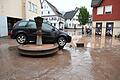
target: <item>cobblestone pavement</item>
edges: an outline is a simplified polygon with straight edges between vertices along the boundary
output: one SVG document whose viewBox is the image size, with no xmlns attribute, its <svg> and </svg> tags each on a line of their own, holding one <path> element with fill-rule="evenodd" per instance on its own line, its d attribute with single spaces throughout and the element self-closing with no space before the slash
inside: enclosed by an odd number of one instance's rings
<svg viewBox="0 0 120 80">
<path fill-rule="evenodd" d="M 15 40 L 12 40 L 8 38 L 0 38 L 0 80 L 120 80 L 120 47 L 119 45 L 120 43 L 118 39 L 110 38 L 105 39 L 105 38 L 88 37 L 84 36 L 79 36 L 74 34 L 72 42 L 66 45 L 66 47 L 62 50 L 58 51 L 58 53 L 52 55 L 36 57 L 28 57 L 22 56 L 18 54 L 17 45 L 18 45 Z M 85 43 L 85 47 L 83 48 L 77 48 L 75 45 L 76 42 L 80 42 L 80 41 Z M 95 42 L 96 40 L 96 44 Z"/>
</svg>

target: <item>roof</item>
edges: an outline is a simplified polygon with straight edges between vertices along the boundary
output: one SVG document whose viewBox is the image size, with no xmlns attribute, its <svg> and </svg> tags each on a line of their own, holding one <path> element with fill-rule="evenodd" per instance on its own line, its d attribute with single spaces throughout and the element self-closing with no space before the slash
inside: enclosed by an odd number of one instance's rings
<svg viewBox="0 0 120 80">
<path fill-rule="evenodd" d="M 101 4 L 103 0 L 92 0 L 91 7 L 97 7 L 101 5 L 99 4 Z"/>
<path fill-rule="evenodd" d="M 69 11 L 64 14 L 64 18 L 65 20 L 68 19 L 72 19 L 79 9 L 79 8 L 74 9 L 76 10 Z"/>
<path fill-rule="evenodd" d="M 51 4 L 51 3 L 46 0 L 43 1 L 46 1 L 51 8 L 57 16 L 62 17 L 62 14 L 58 11 L 56 7 Z"/>
</svg>

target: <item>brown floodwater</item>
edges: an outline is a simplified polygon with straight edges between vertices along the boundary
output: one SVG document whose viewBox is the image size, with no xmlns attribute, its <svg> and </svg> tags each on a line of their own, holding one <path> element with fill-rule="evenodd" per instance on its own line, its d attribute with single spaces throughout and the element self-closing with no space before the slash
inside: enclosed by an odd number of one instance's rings
<svg viewBox="0 0 120 80">
<path fill-rule="evenodd" d="M 18 43 L 17 45 L 16 41 L 8 38 L 0 38 L 0 80 L 120 80 L 120 47 L 119 45 L 120 43 L 118 39 L 112 38 L 98 37 L 81 35 L 73 31 L 72 42 L 66 45 L 64 49 L 59 51 L 56 53 L 51 55 L 35 57 L 28 57 L 19 55 L 19 53 L 17 49 Z M 83 42 L 85 45 L 85 47 L 76 47 L 76 42 Z"/>
</svg>

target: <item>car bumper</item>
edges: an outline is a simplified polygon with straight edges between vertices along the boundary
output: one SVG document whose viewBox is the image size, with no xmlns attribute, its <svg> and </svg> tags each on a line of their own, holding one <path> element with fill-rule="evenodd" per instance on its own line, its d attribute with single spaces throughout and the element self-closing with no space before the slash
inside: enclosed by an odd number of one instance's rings
<svg viewBox="0 0 120 80">
<path fill-rule="evenodd" d="M 73 37 L 69 36 L 68 35 L 67 40 L 68 43 L 71 42 L 72 38 Z"/>
</svg>

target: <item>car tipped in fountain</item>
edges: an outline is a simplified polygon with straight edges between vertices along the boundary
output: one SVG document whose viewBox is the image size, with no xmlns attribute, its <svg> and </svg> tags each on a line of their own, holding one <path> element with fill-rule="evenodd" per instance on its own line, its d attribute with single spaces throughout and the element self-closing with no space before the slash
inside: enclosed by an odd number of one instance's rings
<svg viewBox="0 0 120 80">
<path fill-rule="evenodd" d="M 19 21 L 14 25 L 12 30 L 11 33 L 11 37 L 12 39 L 16 39 L 16 41 L 20 44 L 26 44 L 32 42 L 36 42 L 37 37 L 36 30 L 37 30 L 35 21 L 31 20 L 23 20 Z M 42 31 L 42 40 L 43 44 L 46 43 L 56 43 L 60 46 L 58 47 L 62 49 L 66 44 L 67 43 L 71 42 L 71 35 L 70 37 L 67 33 L 60 30 L 59 30 L 53 26 L 51 25 L 47 22 L 43 22 L 42 25 L 42 29 L 41 27 Z"/>
</svg>

